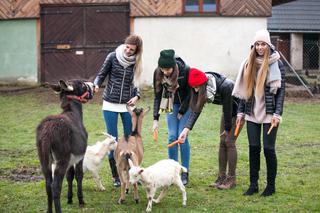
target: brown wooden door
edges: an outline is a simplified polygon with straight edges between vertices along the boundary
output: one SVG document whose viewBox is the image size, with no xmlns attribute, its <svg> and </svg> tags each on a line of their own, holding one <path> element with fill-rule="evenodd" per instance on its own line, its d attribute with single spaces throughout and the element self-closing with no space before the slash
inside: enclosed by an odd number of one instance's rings
<svg viewBox="0 0 320 213">
<path fill-rule="evenodd" d="M 56 6 L 45 6 L 41 8 L 41 82 L 55 82 L 61 79 L 67 80 L 70 79 L 84 79 L 92 81 L 97 73 L 107 54 L 112 51 L 120 44 L 124 41 L 125 37 L 129 34 L 129 5 L 103 5 L 101 6 L 93 5 L 91 6 L 68 6 L 64 7 Z"/>
</svg>

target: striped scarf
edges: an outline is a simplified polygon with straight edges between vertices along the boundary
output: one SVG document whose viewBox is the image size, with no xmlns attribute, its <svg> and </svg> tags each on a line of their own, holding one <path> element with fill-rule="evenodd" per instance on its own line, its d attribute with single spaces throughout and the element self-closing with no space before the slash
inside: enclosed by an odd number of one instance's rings
<svg viewBox="0 0 320 213">
<path fill-rule="evenodd" d="M 177 81 L 177 79 L 172 79 L 169 77 L 164 76 L 162 80 L 162 84 L 163 88 L 161 100 L 160 105 L 159 113 L 165 112 L 168 113 L 172 113 L 173 109 L 173 105 L 174 97 L 175 92 L 179 86 L 178 84 L 173 82 L 173 81 Z M 174 71 L 177 71 L 177 69 L 174 69 Z"/>
</svg>

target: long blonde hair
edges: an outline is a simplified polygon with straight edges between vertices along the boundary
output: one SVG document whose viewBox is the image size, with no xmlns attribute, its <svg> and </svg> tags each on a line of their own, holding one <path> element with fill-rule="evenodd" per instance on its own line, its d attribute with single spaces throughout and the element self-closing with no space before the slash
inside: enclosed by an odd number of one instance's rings
<svg viewBox="0 0 320 213">
<path fill-rule="evenodd" d="M 261 66 L 259 67 L 260 64 L 257 63 L 258 54 L 257 53 L 255 47 L 253 47 L 250 52 L 249 57 L 244 69 L 244 82 L 246 89 L 246 97 L 248 98 L 252 96 L 253 94 L 254 86 L 255 88 L 255 93 L 259 96 L 261 96 L 264 92 L 264 88 L 267 75 L 269 67 L 269 58 L 270 48 L 267 48 L 264 54 Z M 259 68 L 258 72 L 257 68 Z"/>
<path fill-rule="evenodd" d="M 140 78 L 142 71 L 142 60 L 143 46 L 143 42 L 141 37 L 137 35 L 129 35 L 125 40 L 125 44 L 135 45 L 137 46 L 135 54 L 136 56 L 134 70 L 134 83 L 137 87 L 139 84 Z"/>
</svg>

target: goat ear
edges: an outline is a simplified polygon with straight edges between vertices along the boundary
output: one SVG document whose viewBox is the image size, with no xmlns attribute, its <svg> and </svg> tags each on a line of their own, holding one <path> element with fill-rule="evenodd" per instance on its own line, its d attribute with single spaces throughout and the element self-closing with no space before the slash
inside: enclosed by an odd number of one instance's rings
<svg viewBox="0 0 320 213">
<path fill-rule="evenodd" d="M 141 175 L 141 174 L 144 170 L 145 169 L 141 169 L 138 174 Z"/>
<path fill-rule="evenodd" d="M 64 81 L 65 80 L 60 80 L 59 83 L 62 89 L 64 89 L 66 91 L 73 91 L 74 89 L 74 87 L 70 84 L 69 83 Z"/>
</svg>

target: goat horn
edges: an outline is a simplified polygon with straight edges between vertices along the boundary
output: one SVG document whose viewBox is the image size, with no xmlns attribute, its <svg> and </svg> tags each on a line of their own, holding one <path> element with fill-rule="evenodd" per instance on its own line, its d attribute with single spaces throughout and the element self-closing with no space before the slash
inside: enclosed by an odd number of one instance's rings
<svg viewBox="0 0 320 213">
<path fill-rule="evenodd" d="M 147 110 L 143 110 L 143 115 L 147 114 L 151 108 L 150 107 L 149 105 L 146 109 Z"/>
<path fill-rule="evenodd" d="M 102 132 L 102 134 L 113 139 L 117 139 L 115 137 L 108 133 L 104 132 Z"/>
<path fill-rule="evenodd" d="M 136 106 L 132 107 L 128 105 L 126 105 L 126 107 L 131 116 L 133 114 L 133 110 L 137 107 L 134 107 Z"/>
<path fill-rule="evenodd" d="M 129 157 L 128 162 L 131 169 L 134 165 L 131 159 Z"/>
</svg>

